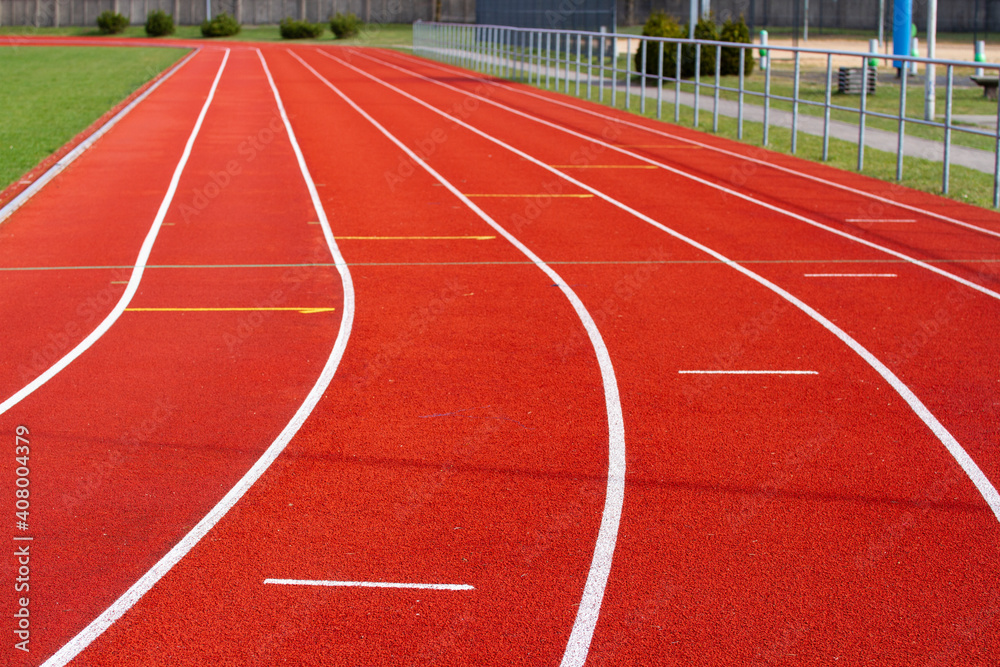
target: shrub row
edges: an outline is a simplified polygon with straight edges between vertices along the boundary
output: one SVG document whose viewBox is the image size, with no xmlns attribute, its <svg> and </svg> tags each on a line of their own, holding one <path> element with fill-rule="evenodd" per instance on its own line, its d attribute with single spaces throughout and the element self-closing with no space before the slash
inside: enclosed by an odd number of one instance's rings
<svg viewBox="0 0 1000 667">
<path fill-rule="evenodd" d="M 324 32 L 325 26 L 321 23 L 312 23 L 305 21 L 296 20 L 289 17 L 282 20 L 279 25 L 280 33 L 282 38 L 289 39 L 317 38 Z"/>
<path fill-rule="evenodd" d="M 286 39 L 319 38 L 325 30 L 325 24 L 297 20 L 287 17 L 280 22 L 279 27 L 281 36 Z M 231 14 L 221 13 L 209 20 L 205 20 L 200 27 L 203 37 L 231 36 L 240 33 L 241 26 Z M 330 29 L 338 39 L 347 38 L 358 34 L 363 24 L 354 13 L 343 14 L 339 12 L 329 19 Z M 155 37 L 169 35 L 176 32 L 172 16 L 161 10 L 156 10 L 148 14 L 145 28 L 147 35 Z M 97 18 L 98 29 L 104 34 L 117 34 L 123 32 L 129 25 L 130 19 L 123 15 L 112 11 L 104 11 Z"/>
<path fill-rule="evenodd" d="M 727 20 L 719 29 L 711 18 L 702 18 L 695 25 L 694 38 L 700 40 L 752 44 L 749 29 L 742 15 L 737 21 Z M 660 50 L 663 49 L 663 76 L 675 77 L 677 62 L 677 45 L 643 42 L 635 57 L 635 70 L 641 72 L 644 52 L 646 73 L 655 76 L 659 73 Z M 658 11 L 652 13 L 644 26 L 642 34 L 646 36 L 677 38 L 687 38 L 689 29 L 664 12 Z M 722 47 L 720 51 L 720 75 L 734 75 L 739 73 L 740 47 Z M 681 46 L 681 78 L 691 78 L 695 74 L 697 51 L 694 45 L 686 44 Z M 713 76 L 715 72 L 716 48 L 701 48 L 700 61 L 700 74 Z M 752 73 L 755 61 L 752 49 L 745 49 L 744 72 L 747 76 Z"/>
</svg>

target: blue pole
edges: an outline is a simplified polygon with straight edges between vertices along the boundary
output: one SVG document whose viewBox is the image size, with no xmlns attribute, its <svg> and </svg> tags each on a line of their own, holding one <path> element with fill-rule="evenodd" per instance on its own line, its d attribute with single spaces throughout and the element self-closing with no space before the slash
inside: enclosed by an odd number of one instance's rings
<svg viewBox="0 0 1000 667">
<path fill-rule="evenodd" d="M 893 54 L 899 56 L 911 56 L 911 48 L 912 4 L 912 0 L 895 0 L 894 5 L 893 32 Z M 908 67 L 908 63 L 901 61 L 893 61 L 893 65 L 898 71 Z"/>
</svg>

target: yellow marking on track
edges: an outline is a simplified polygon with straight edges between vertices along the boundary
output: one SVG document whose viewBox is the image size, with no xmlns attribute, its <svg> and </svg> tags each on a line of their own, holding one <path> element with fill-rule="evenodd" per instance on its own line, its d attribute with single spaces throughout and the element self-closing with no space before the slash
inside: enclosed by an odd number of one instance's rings
<svg viewBox="0 0 1000 667">
<path fill-rule="evenodd" d="M 496 236 L 336 236 L 335 240 L 494 240 Z"/>
<path fill-rule="evenodd" d="M 128 281 L 111 281 L 110 285 L 111 284 L 128 284 Z"/>
<path fill-rule="evenodd" d="M 653 165 L 548 165 L 553 168 L 564 169 L 588 169 L 592 168 L 597 169 L 657 169 L 657 167 Z"/>
<path fill-rule="evenodd" d="M 150 307 L 144 308 L 136 307 L 134 308 L 126 308 L 125 311 L 138 312 L 226 312 L 249 311 L 283 311 L 298 312 L 304 314 L 309 314 L 329 312 L 335 311 L 335 308 L 329 307 L 157 307 Z"/>
<path fill-rule="evenodd" d="M 574 194 L 556 194 L 542 193 L 534 194 L 530 193 L 524 194 L 510 194 L 497 193 L 493 194 L 465 194 L 464 196 L 471 198 L 483 198 L 487 197 L 494 198 L 542 198 L 546 197 L 561 198 L 591 198 L 595 195 L 586 193 Z"/>
</svg>

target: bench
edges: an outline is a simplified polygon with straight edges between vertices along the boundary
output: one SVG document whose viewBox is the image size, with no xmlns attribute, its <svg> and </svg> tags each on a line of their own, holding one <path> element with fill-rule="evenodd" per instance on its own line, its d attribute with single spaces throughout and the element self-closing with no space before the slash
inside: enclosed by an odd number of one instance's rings
<svg viewBox="0 0 1000 667">
<path fill-rule="evenodd" d="M 983 88 L 984 95 L 987 99 L 996 100 L 998 99 L 998 82 L 1000 82 L 1000 77 L 996 76 L 972 76 L 971 79 L 977 84 Z"/>
</svg>

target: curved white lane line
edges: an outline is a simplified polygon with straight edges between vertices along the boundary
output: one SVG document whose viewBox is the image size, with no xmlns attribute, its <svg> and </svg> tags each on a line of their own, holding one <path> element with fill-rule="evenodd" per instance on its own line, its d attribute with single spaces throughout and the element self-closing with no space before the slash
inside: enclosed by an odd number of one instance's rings
<svg viewBox="0 0 1000 667">
<path fill-rule="evenodd" d="M 451 74 L 462 72 L 471 81 L 480 82 L 578 111 L 605 120 L 619 123 L 663 137 L 703 148 L 829 186 L 848 192 L 943 221 L 996 237 L 1000 237 L 1000 232 L 977 226 L 949 216 L 891 199 L 817 176 L 797 171 L 784 166 L 677 135 L 622 118 L 612 116 L 533 92 L 529 89 L 503 84 L 497 81 L 468 75 L 465 70 L 450 69 L 435 62 L 409 55 L 398 53 L 405 59 L 421 63 Z"/>
<path fill-rule="evenodd" d="M 4 221 L 60 173 L 71 164 L 130 112 L 149 95 L 200 52 L 203 47 L 199 47 L 176 64 L 155 82 L 83 141 L 59 160 L 51 167 L 34 181 L 31 185 L 0 209 L 0 224 Z"/>
<path fill-rule="evenodd" d="M 295 53 L 289 52 L 306 68 L 433 177 L 485 222 L 511 243 L 555 283 L 571 303 L 586 331 L 594 350 L 600 369 L 603 384 L 608 425 L 609 464 L 605 504 L 592 560 L 581 601 L 562 664 L 566 666 L 581 665 L 585 662 L 599 613 L 614 554 L 624 498 L 624 482 L 626 459 L 623 418 L 618 388 L 611 359 L 597 326 L 579 297 L 554 270 L 474 203 L 449 181 Z"/>
<path fill-rule="evenodd" d="M 672 229 L 600 191 L 519 150 L 412 95 L 345 62 L 339 61 L 346 66 L 438 114 L 534 164 L 593 194 L 609 203 L 728 265 L 790 302 L 837 337 L 860 356 L 891 385 L 942 443 L 963 469 L 979 491 L 996 517 L 1000 522 L 1000 495 L 991 482 L 958 442 L 905 384 L 895 374 L 864 347 L 831 321 L 787 291 L 747 268 L 712 249 Z M 420 75 L 403 71 L 413 77 L 427 79 Z M 338 59 L 317 49 L 322 54 L 334 60 Z M 528 118 L 533 118 L 525 114 L 517 113 Z"/>
<path fill-rule="evenodd" d="M 328 221 L 277 90 L 262 55 L 258 49 L 258 54 L 270 85 L 313 204 L 344 287 L 344 311 L 339 332 L 330 355 L 319 377 L 304 401 L 287 425 L 255 464 L 211 511 L 179 542 L 104 612 L 44 663 L 42 667 L 61 667 L 73 659 L 123 615 L 204 537 L 262 475 L 283 450 L 311 413 L 330 383 L 346 348 L 354 317 L 354 291 L 349 271 L 331 233 Z"/>
<path fill-rule="evenodd" d="M 671 166 L 657 160 L 650 158 L 521 111 L 490 99 L 404 69 L 392 63 L 358 52 L 360 56 L 409 75 L 487 103 L 516 115 L 559 131 L 658 167 L 683 178 L 690 180 L 799 221 L 849 240 L 901 259 L 996 299 L 1000 300 L 1000 293 L 994 291 L 907 255 L 836 229 L 805 216 L 758 199 Z"/>
<path fill-rule="evenodd" d="M 118 303 L 100 324 L 74 348 L 31 382 L 0 404 L 0 416 L 6 412 L 47 382 L 86 351 L 106 333 L 126 309 L 137 290 L 145 269 L 150 254 L 165 216 L 172 202 L 180 178 L 189 158 L 195 140 L 198 135 L 229 57 L 229 49 L 227 49 L 208 95 L 186 144 L 181 157 L 175 169 L 167 190 L 148 233 L 141 248 L 128 283 Z"/>
</svg>

